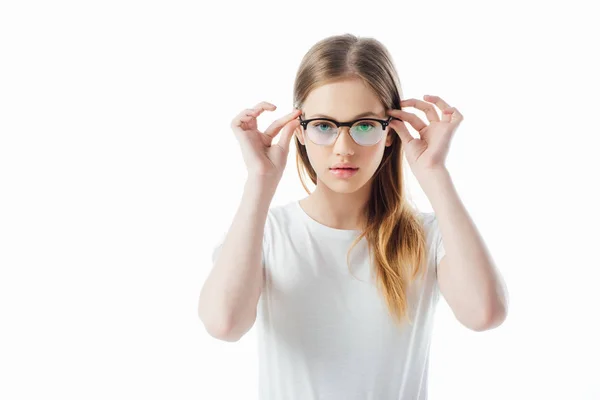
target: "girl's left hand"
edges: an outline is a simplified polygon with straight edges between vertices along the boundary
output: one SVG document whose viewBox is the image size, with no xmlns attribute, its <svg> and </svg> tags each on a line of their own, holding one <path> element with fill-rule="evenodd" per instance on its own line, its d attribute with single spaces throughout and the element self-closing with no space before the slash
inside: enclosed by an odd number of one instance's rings
<svg viewBox="0 0 600 400">
<path fill-rule="evenodd" d="M 425 101 L 414 99 L 401 100 L 401 107 L 413 107 L 424 111 L 430 124 L 428 125 L 414 114 L 401 110 L 393 109 L 387 110 L 389 116 L 401 119 L 402 120 L 392 119 L 389 124 L 398 134 L 404 147 L 407 160 L 416 177 L 430 169 L 445 168 L 445 160 L 448 153 L 450 142 L 458 126 L 463 119 L 462 114 L 455 108 L 450 106 L 438 96 L 432 96 L 424 95 Z M 413 138 L 403 121 L 408 122 L 419 133 L 420 138 Z M 437 110 L 431 103 L 436 104 L 443 113 L 441 122 Z"/>
</svg>

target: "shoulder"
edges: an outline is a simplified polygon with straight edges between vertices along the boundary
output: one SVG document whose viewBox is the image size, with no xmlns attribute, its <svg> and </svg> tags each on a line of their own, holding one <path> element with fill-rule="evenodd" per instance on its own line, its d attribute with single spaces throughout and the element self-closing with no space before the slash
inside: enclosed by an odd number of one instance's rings
<svg viewBox="0 0 600 400">
<path fill-rule="evenodd" d="M 437 271 L 437 266 L 445 254 L 445 249 L 437 218 L 435 212 L 420 212 L 420 217 L 423 221 L 423 225 L 426 236 L 427 245 L 433 255 L 435 253 L 435 266 Z"/>
<path fill-rule="evenodd" d="M 289 225 L 291 221 L 297 217 L 297 208 L 296 202 L 292 201 L 285 203 L 271 206 L 268 211 L 266 228 L 270 229 L 278 227 L 284 227 Z"/>
<path fill-rule="evenodd" d="M 423 226 L 426 232 L 427 233 L 431 233 L 437 226 L 437 219 L 435 213 L 435 212 L 416 211 L 416 215 L 417 217 Z"/>
<path fill-rule="evenodd" d="M 288 202 L 272 205 L 269 209 L 269 213 L 271 216 L 279 219 L 288 217 L 296 211 L 294 207 L 296 206 L 296 201 L 288 201 Z"/>
<path fill-rule="evenodd" d="M 432 223 L 435 218 L 435 214 L 434 212 L 430 212 L 418 210 L 415 213 L 418 218 L 424 223 L 428 224 Z"/>
<path fill-rule="evenodd" d="M 265 240 L 271 242 L 273 238 L 285 234 L 287 229 L 293 225 L 293 221 L 297 216 L 294 202 L 287 202 L 285 203 L 271 206 L 268 211 L 265 226 Z"/>
<path fill-rule="evenodd" d="M 417 211 L 417 215 L 422 224 L 426 239 L 427 244 L 429 248 L 436 247 L 440 247 L 441 238 L 441 234 L 439 228 L 437 217 L 435 212 L 431 212 Z"/>
<path fill-rule="evenodd" d="M 292 209 L 293 203 L 287 203 L 285 204 L 270 206 L 267 215 L 264 226 L 262 242 L 263 249 L 270 249 L 277 241 L 273 239 L 275 238 L 281 237 L 282 233 L 285 233 L 285 227 L 290 225 L 289 222 L 294 210 Z M 225 230 L 222 231 L 218 234 L 212 249 L 212 260 L 215 261 L 222 247 L 229 229 L 231 229 L 231 225 L 228 225 Z"/>
</svg>

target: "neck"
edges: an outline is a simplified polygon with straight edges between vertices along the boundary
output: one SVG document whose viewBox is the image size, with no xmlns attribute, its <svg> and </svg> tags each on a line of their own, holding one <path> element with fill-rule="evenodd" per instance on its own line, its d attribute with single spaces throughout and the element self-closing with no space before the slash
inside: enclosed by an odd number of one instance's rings
<svg viewBox="0 0 600 400">
<path fill-rule="evenodd" d="M 364 210 L 367 204 L 370 194 L 370 184 L 365 185 L 357 191 L 350 193 L 341 193 L 333 191 L 318 180 L 315 191 L 309 196 L 301 201 L 304 210 L 314 219 L 322 224 L 336 229 L 351 230 L 360 230 L 364 228 Z"/>
</svg>

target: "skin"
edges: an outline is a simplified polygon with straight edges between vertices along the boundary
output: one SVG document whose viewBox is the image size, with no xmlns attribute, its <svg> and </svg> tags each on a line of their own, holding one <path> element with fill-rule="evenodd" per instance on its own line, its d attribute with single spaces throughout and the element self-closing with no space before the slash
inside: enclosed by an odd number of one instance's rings
<svg viewBox="0 0 600 400">
<path fill-rule="evenodd" d="M 299 202 L 306 213 L 319 223 L 333 228 L 347 230 L 359 230 L 363 223 L 361 213 L 368 200 L 374 174 L 382 160 L 385 147 L 392 145 L 393 133 L 388 126 L 386 136 L 374 146 L 362 146 L 356 143 L 349 134 L 349 127 L 342 127 L 336 142 L 328 146 L 317 145 L 304 136 L 303 130 L 300 126 L 294 133 L 301 144 L 305 146 L 311 165 L 317 174 L 317 183 L 315 191 Z M 374 92 L 359 79 L 349 79 L 323 85 L 311 91 L 302 107 L 302 119 L 310 119 L 316 114 L 325 114 L 340 122 L 353 121 L 360 113 L 373 112 L 372 117 L 385 120 L 388 116 L 387 111 Z M 332 174 L 329 169 L 338 162 L 349 162 L 360 168 L 355 175 L 347 179 L 341 179 Z"/>
</svg>

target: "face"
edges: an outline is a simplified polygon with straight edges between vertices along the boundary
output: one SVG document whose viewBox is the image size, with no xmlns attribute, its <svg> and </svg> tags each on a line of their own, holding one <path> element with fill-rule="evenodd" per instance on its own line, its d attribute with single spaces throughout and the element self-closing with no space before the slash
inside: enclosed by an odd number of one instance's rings
<svg viewBox="0 0 600 400">
<path fill-rule="evenodd" d="M 306 136 L 302 126 L 298 128 L 295 133 L 300 143 L 305 147 L 311 164 L 317 175 L 318 185 L 324 184 L 333 191 L 340 193 L 352 193 L 370 182 L 382 159 L 385 147 L 390 146 L 393 138 L 389 125 L 383 138 L 373 146 L 363 146 L 356 143 L 350 134 L 349 127 L 341 127 L 339 135 L 334 143 L 330 145 L 318 145 L 314 143 Z M 359 79 L 352 79 L 327 84 L 319 87 L 310 92 L 302 108 L 302 120 L 320 117 L 324 115 L 339 122 L 349 122 L 357 119 L 358 115 L 368 112 L 373 114 L 361 118 L 387 119 L 386 109 L 372 90 Z M 348 178 L 332 172 L 332 168 L 336 163 L 347 162 L 358 168 L 357 172 Z"/>
</svg>

